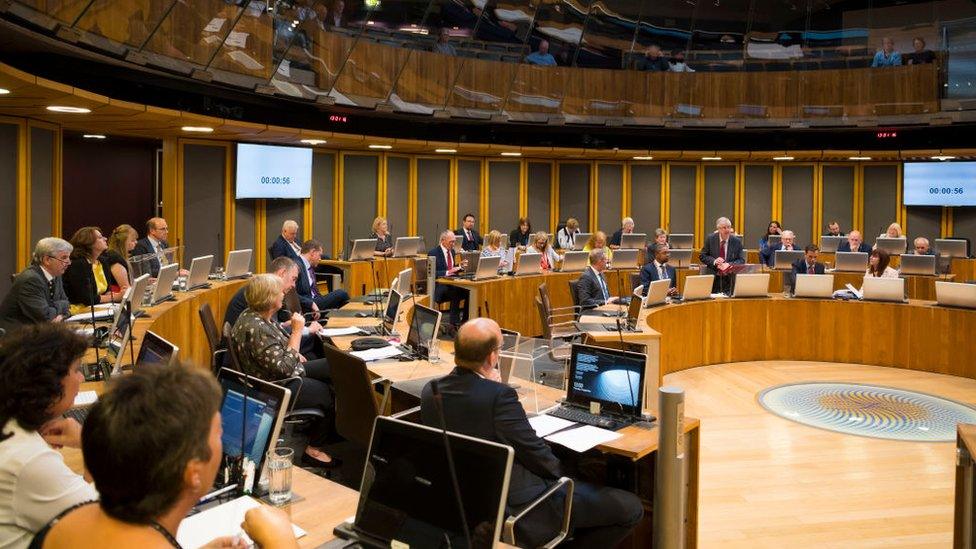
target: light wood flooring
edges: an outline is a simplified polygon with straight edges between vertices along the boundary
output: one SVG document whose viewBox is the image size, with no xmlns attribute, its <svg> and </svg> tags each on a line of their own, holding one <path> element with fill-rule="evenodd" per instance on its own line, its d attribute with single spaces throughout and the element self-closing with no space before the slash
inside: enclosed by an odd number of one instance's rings
<svg viewBox="0 0 976 549">
<path fill-rule="evenodd" d="M 752 362 L 702 367 L 667 375 L 664 384 L 684 387 L 686 394 L 686 416 L 701 418 L 701 458 L 699 536 L 701 548 L 734 547 L 762 548 L 951 547 L 954 486 L 954 443 L 901 442 L 845 435 L 809 427 L 774 416 L 756 402 L 757 393 L 768 386 L 801 381 L 848 381 L 916 390 L 976 405 L 976 380 L 885 367 L 809 362 Z"/>
</svg>

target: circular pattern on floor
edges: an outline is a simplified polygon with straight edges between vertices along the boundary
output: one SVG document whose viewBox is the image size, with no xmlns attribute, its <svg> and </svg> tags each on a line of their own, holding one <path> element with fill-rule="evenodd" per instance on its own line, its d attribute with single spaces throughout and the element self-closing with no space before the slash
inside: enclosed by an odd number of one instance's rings
<svg viewBox="0 0 976 549">
<path fill-rule="evenodd" d="M 757 397 L 760 404 L 773 414 L 803 424 L 842 433 L 869 437 L 908 441 L 949 442 L 956 441 L 956 423 L 976 423 L 976 409 L 962 403 L 923 393 L 873 385 L 826 382 L 808 382 L 781 385 L 765 389 Z"/>
</svg>

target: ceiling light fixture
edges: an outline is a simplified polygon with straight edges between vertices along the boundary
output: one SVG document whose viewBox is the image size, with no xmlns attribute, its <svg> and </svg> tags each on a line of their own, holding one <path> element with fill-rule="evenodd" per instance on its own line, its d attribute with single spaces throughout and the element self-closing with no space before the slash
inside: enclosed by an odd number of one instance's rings
<svg viewBox="0 0 976 549">
<path fill-rule="evenodd" d="M 794 156 L 777 156 L 772 158 L 775 161 L 790 161 L 794 160 Z"/>
<path fill-rule="evenodd" d="M 210 133 L 214 131 L 213 127 L 199 126 L 183 126 L 181 129 L 186 132 L 205 133 Z"/>
<path fill-rule="evenodd" d="M 866 156 L 852 156 L 848 157 L 849 160 L 858 161 L 865 161 L 872 160 L 872 157 Z"/>
<path fill-rule="evenodd" d="M 519 157 L 523 154 L 520 152 L 500 152 L 501 156 L 512 157 Z"/>
<path fill-rule="evenodd" d="M 436 151 L 434 152 L 441 153 L 449 154 L 452 153 L 456 153 L 457 151 L 456 149 L 446 148 L 439 148 L 434 150 Z"/>
<path fill-rule="evenodd" d="M 83 138 L 88 139 L 106 139 L 106 135 L 100 134 L 85 134 L 84 133 Z"/>
<path fill-rule="evenodd" d="M 929 157 L 933 160 L 935 160 L 944 161 L 953 160 L 957 158 L 956 156 L 944 155 L 937 155 Z"/>
<path fill-rule="evenodd" d="M 722 157 L 718 156 L 705 156 L 707 157 L 702 157 L 701 160 L 706 161 L 718 161 L 722 160 Z"/>
<path fill-rule="evenodd" d="M 304 144 L 311 145 L 320 145 L 325 144 L 328 142 L 326 140 L 322 139 L 301 139 L 300 142 Z"/>
<path fill-rule="evenodd" d="M 87 108 L 80 107 L 64 106 L 53 105 L 45 108 L 49 111 L 61 113 L 80 114 L 86 114 L 91 112 L 91 110 Z"/>
<path fill-rule="evenodd" d="M 392 145 L 371 144 L 369 147 L 371 149 L 387 150 L 392 149 Z"/>
<path fill-rule="evenodd" d="M 653 160 L 654 156 L 633 156 L 632 159 L 635 160 Z"/>
<path fill-rule="evenodd" d="M 9 90 L 5 88 L 0 88 L 0 95 L 4 95 L 12 93 Z"/>
</svg>

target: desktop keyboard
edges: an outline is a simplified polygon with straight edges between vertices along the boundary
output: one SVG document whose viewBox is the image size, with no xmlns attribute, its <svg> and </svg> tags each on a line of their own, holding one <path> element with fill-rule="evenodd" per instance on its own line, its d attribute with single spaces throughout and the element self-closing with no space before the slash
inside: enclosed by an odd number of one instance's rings
<svg viewBox="0 0 976 549">
<path fill-rule="evenodd" d="M 621 429 L 629 424 L 606 416 L 593 414 L 578 408 L 567 406 L 559 406 L 547 412 L 548 415 L 575 422 L 615 431 Z"/>
<path fill-rule="evenodd" d="M 67 418 L 75 419 L 79 424 L 83 425 L 86 419 L 91 407 L 89 406 L 83 406 L 70 409 L 64 413 L 64 417 Z"/>
</svg>

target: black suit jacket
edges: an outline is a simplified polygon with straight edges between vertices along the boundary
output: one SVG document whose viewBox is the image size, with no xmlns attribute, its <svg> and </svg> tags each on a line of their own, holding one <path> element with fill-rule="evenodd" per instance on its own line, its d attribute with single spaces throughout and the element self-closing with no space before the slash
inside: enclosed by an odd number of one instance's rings
<svg viewBox="0 0 976 549">
<path fill-rule="evenodd" d="M 621 245 L 623 230 L 622 228 L 614 232 L 608 241 L 608 245 L 619 246 Z"/>
<path fill-rule="evenodd" d="M 479 247 L 483 245 L 483 237 L 479 234 L 477 230 L 473 229 L 470 231 L 472 238 L 468 239 L 465 234 L 463 227 L 462 229 L 454 230 L 456 236 L 461 239 L 461 246 L 464 251 L 476 251 Z"/>
<path fill-rule="evenodd" d="M 138 240 L 134 248 L 130 253 L 130 257 L 148 254 L 155 254 L 158 252 L 153 247 L 147 236 Z M 160 262 L 156 257 L 149 260 L 150 273 L 151 277 L 157 277 L 160 269 Z M 167 241 L 161 241 L 160 244 L 164 250 L 165 249 L 170 247 Z"/>
<path fill-rule="evenodd" d="M 302 264 L 299 255 L 294 250 L 290 244 L 285 240 L 283 236 L 279 235 L 278 237 L 272 245 L 270 251 L 272 261 L 280 256 L 284 256 L 288 257 L 297 263 L 301 267 Z"/>
<path fill-rule="evenodd" d="M 446 276 L 448 268 L 444 253 L 440 245 L 438 245 L 428 251 L 427 256 L 434 256 L 435 266 L 435 278 L 438 278 Z M 451 250 L 452 255 L 455 253 Z M 456 268 L 459 265 L 455 264 Z"/>
<path fill-rule="evenodd" d="M 537 436 L 528 421 L 515 389 L 505 384 L 485 379 L 465 368 L 455 368 L 450 374 L 437 381 L 442 400 L 444 421 L 448 430 L 510 446 L 515 450 L 508 495 L 508 514 L 530 502 L 553 484 L 562 475 L 560 462 L 545 442 Z M 558 531 L 561 503 L 549 499 L 542 504 L 552 509 L 544 515 L 551 520 L 520 521 L 517 538 L 544 540 Z M 437 405 L 429 383 L 422 389 L 421 414 L 422 422 L 428 426 L 441 427 Z"/>
<path fill-rule="evenodd" d="M 97 287 L 91 263 L 84 258 L 73 258 L 71 263 L 66 270 L 62 278 L 63 287 L 70 303 L 90 306 L 100 303 L 97 293 Z M 102 261 L 103 270 L 106 276 L 106 281 L 110 281 L 110 272 Z"/>
<path fill-rule="evenodd" d="M 849 241 L 843 241 L 838 245 L 837 252 L 852 252 Z M 853 251 L 869 253 L 870 254 L 872 250 L 870 245 L 862 242 L 857 250 Z"/>
<path fill-rule="evenodd" d="M 792 264 L 792 275 L 801 274 L 807 274 L 807 264 L 805 259 L 800 259 Z M 819 262 L 815 262 L 814 266 L 815 274 L 825 274 L 825 267 L 824 263 Z"/>
<path fill-rule="evenodd" d="M 65 293 L 61 277 L 57 277 L 53 279 L 54 290 L 52 298 L 47 280 L 40 266 L 32 265 L 16 276 L 10 290 L 0 305 L 0 327 L 9 332 L 22 325 L 49 321 L 59 315 L 68 316 L 69 301 Z"/>
<path fill-rule="evenodd" d="M 597 273 L 590 267 L 584 270 L 579 279 L 577 285 L 577 289 L 578 297 L 581 308 L 585 310 L 592 309 L 605 304 L 607 300 L 604 297 L 603 291 L 599 281 Z M 604 284 L 606 284 L 606 279 L 603 275 Z M 609 286 L 607 290 L 609 295 Z"/>
<path fill-rule="evenodd" d="M 652 259 L 652 261 L 644 265 L 640 272 L 641 282 L 643 286 L 643 296 L 647 295 L 650 283 L 660 279 L 658 270 Z M 666 264 L 663 266 L 670 280 L 670 288 L 676 288 L 676 281 L 677 277 L 676 270 L 673 266 Z"/>
<path fill-rule="evenodd" d="M 700 253 L 700 261 L 706 265 L 707 272 L 711 274 L 718 274 L 718 270 L 714 267 L 714 263 L 720 254 L 720 238 L 718 233 L 713 233 L 708 236 L 705 244 Z M 743 246 L 741 239 L 733 235 L 730 235 L 727 243 L 726 256 L 726 262 L 733 264 L 741 264 L 745 263 L 745 256 Z"/>
<path fill-rule="evenodd" d="M 298 276 L 295 285 L 295 289 L 302 307 L 302 311 L 307 313 L 312 311 L 312 305 L 314 301 L 314 297 L 308 277 L 308 273 L 304 260 L 300 257 L 296 257 L 295 261 L 298 267 Z"/>
</svg>

